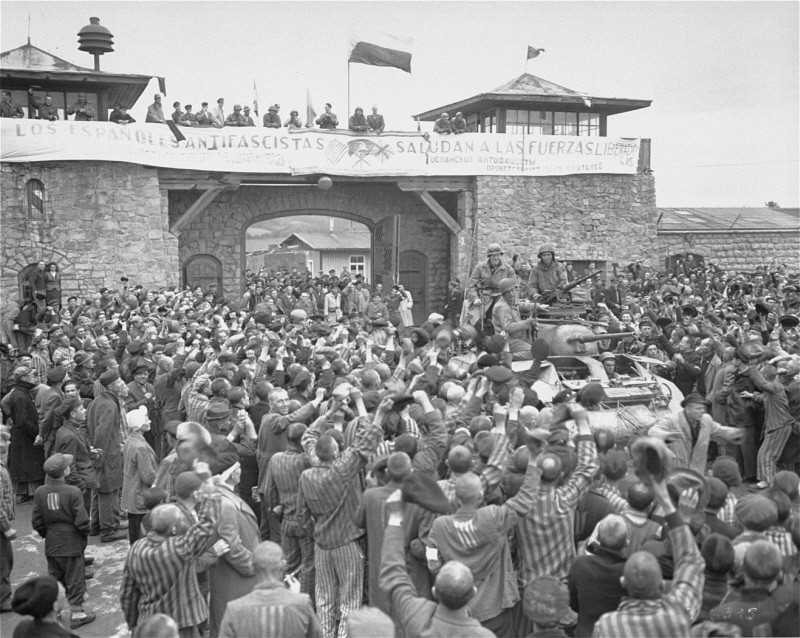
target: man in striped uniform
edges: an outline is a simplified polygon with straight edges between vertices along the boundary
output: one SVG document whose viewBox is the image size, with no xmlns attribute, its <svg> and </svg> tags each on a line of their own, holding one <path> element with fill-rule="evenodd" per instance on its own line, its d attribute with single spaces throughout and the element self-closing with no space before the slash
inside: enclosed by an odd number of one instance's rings
<svg viewBox="0 0 800 638">
<path fill-rule="evenodd" d="M 662 594 L 663 585 L 661 569 L 654 555 L 644 551 L 635 552 L 626 562 L 621 581 L 628 594 L 621 601 L 616 611 L 606 613 L 595 623 L 593 638 L 623 638 L 688 636 L 693 622 L 699 613 L 703 596 L 705 562 L 687 523 L 669 498 L 665 480 L 653 484 L 656 501 L 663 509 L 669 530 L 675 564 L 671 588 L 668 594 Z M 679 508 L 693 511 L 698 499 L 696 491 L 688 490 L 680 496 Z"/>
<path fill-rule="evenodd" d="M 300 478 L 297 502 L 297 517 L 300 528 L 308 533 L 312 530 L 315 543 L 317 612 L 325 638 L 343 638 L 347 635 L 346 622 L 349 613 L 361 607 L 363 592 L 364 557 L 358 541 L 363 532 L 353 522 L 359 504 L 360 492 L 357 476 L 377 447 L 383 436 L 382 423 L 394 401 L 384 398 L 370 423 L 360 390 L 354 388 L 351 392 L 360 419 L 359 430 L 353 445 L 340 453 L 336 439 L 328 435 L 321 435 L 321 420 L 316 420 L 303 436 L 302 444 L 315 466 L 303 472 Z M 336 399 L 331 399 L 330 404 L 337 404 Z M 337 635 L 337 617 L 339 622 Z"/>
<path fill-rule="evenodd" d="M 795 420 L 790 411 L 784 381 L 791 381 L 792 376 L 786 373 L 786 369 L 782 369 L 783 375 L 778 378 L 778 371 L 773 365 L 766 365 L 760 370 L 750 361 L 750 374 L 753 381 L 760 394 L 756 394 L 756 399 L 764 405 L 765 412 L 764 427 L 764 439 L 757 455 L 757 476 L 759 480 L 757 487 L 763 490 L 771 485 L 776 471 L 776 465 L 793 430 Z"/>
<path fill-rule="evenodd" d="M 208 607 L 198 585 L 195 567 L 195 560 L 201 556 L 215 531 L 220 513 L 220 497 L 215 488 L 208 486 L 208 491 L 199 508 L 197 521 L 187 529 L 184 514 L 173 504 L 157 506 L 151 513 L 151 530 L 147 537 L 138 540 L 130 548 L 124 568 L 119 597 L 122 609 L 129 629 L 133 629 L 148 617 L 161 613 L 169 615 L 179 625 L 181 638 L 195 638 L 201 635 L 198 626 L 208 619 Z"/>
<path fill-rule="evenodd" d="M 308 428 L 303 424 L 296 423 L 289 426 L 287 432 L 288 446 L 286 451 L 277 453 L 271 458 L 267 469 L 266 484 L 263 489 L 265 495 L 267 507 L 274 511 L 279 507 L 281 511 L 281 546 L 286 562 L 286 571 L 292 573 L 300 569 L 300 591 L 313 597 L 314 577 L 314 539 L 302 532 L 297 521 L 297 496 L 301 474 L 311 466 L 308 456 L 302 449 L 301 440 Z"/>
<path fill-rule="evenodd" d="M 581 497 L 588 489 L 599 467 L 594 439 L 589 424 L 588 414 L 578 405 L 569 405 L 578 427 L 577 448 L 577 467 L 562 485 L 563 471 L 559 458 L 553 465 L 543 468 L 541 487 L 532 510 L 519 524 L 518 531 L 521 582 L 526 586 L 539 576 L 554 576 L 565 581 L 576 556 L 574 537 L 574 518 L 577 505 Z"/>
</svg>

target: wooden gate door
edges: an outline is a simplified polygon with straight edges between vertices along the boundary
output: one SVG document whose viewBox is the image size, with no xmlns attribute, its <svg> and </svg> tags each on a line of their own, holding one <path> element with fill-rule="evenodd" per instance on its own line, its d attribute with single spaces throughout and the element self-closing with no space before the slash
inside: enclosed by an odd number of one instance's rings
<svg viewBox="0 0 800 638">
<path fill-rule="evenodd" d="M 413 300 L 412 314 L 415 325 L 419 326 L 425 321 L 428 315 L 427 304 L 427 257 L 419 251 L 411 250 L 400 253 L 399 260 L 399 282 L 411 293 Z"/>
</svg>

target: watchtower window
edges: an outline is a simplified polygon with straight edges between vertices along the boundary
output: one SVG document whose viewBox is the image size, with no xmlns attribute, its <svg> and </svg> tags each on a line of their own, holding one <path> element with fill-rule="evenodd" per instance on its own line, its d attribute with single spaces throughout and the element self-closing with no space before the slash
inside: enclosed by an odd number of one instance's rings
<svg viewBox="0 0 800 638">
<path fill-rule="evenodd" d="M 27 203 L 28 219 L 41 220 L 45 218 L 45 192 L 44 185 L 39 179 L 29 179 L 26 184 L 26 199 Z"/>
</svg>

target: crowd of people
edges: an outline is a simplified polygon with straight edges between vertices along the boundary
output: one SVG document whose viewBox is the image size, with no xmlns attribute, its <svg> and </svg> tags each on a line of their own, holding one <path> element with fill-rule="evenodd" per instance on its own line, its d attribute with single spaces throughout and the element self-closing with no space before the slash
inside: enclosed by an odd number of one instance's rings
<svg viewBox="0 0 800 638">
<path fill-rule="evenodd" d="M 171 123 L 186 127 L 254 127 L 259 125 L 257 108 L 252 113 L 249 105 L 234 104 L 232 112 L 226 112 L 225 99 L 220 97 L 211 108 L 208 102 L 202 102 L 199 110 L 194 110 L 193 105 L 174 101 L 172 113 L 165 113 L 161 93 L 156 93 L 152 104 L 148 105 L 145 123 Z M 325 111 L 318 117 L 310 115 L 304 124 L 297 110 L 291 110 L 288 118 L 281 120 L 280 105 L 276 103 L 269 106 L 261 122 L 264 128 L 286 129 L 317 128 L 333 130 L 339 128 L 339 121 L 329 102 L 324 105 Z M 347 131 L 379 135 L 385 130 L 384 116 L 378 112 L 377 106 L 373 106 L 370 115 L 365 116 L 362 107 L 356 107 L 348 122 Z M 33 89 L 29 89 L 28 105 L 32 118 L 53 121 L 59 120 L 61 110 L 53 105 L 51 96 L 47 95 L 42 102 L 34 94 Z M 75 103 L 66 109 L 66 116 L 73 116 L 76 121 L 97 121 L 97 111 L 87 100 L 86 93 L 80 93 Z M 25 118 L 25 110 L 18 104 L 14 104 L 10 91 L 3 91 L 0 97 L 0 117 Z M 128 112 L 129 106 L 123 103 L 116 103 L 108 118 L 110 122 L 125 125 L 137 122 Z M 456 129 L 457 117 L 453 122 L 453 132 L 466 132 Z"/>
<path fill-rule="evenodd" d="M 223 299 L 215 290 L 144 287 L 126 280 L 84 298 L 71 294 L 63 304 L 57 264 L 40 263 L 28 280 L 29 297 L 4 310 L 0 332 L 2 415 L 0 482 L 0 610 L 26 615 L 13 636 L 65 635 L 96 618 L 85 585 L 92 559 L 84 554 L 91 535 L 126 555 L 118 601 L 133 636 L 647 636 L 789 636 L 798 634 L 800 515 L 798 460 L 800 424 L 800 355 L 798 275 L 779 263 L 733 274 L 688 256 L 663 273 L 637 263 L 577 273 L 546 243 L 531 263 L 493 243 L 466 283 L 450 281 L 445 305 L 421 322 L 413 321 L 413 297 L 400 285 L 372 285 L 359 274 L 292 270 L 247 272 L 243 296 Z M 646 437 L 625 436 L 599 426 L 598 384 L 590 382 L 578 393 L 563 391 L 545 404 L 532 388 L 540 367 L 511 365 L 537 356 L 539 322 L 566 309 L 571 319 L 613 336 L 598 343 L 609 383 L 615 382 L 615 355 L 632 355 L 682 391 L 681 410 L 656 417 Z M 15 505 L 30 513 L 32 528 L 44 538 L 48 572 L 11 590 Z"/>
</svg>

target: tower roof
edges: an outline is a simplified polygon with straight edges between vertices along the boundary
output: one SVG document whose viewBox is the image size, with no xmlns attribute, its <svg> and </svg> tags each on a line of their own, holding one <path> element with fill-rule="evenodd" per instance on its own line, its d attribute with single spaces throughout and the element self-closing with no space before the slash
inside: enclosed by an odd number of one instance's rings
<svg viewBox="0 0 800 638">
<path fill-rule="evenodd" d="M 434 121 L 444 111 L 451 113 L 457 111 L 475 112 L 498 105 L 508 108 L 523 108 L 547 110 L 551 109 L 571 111 L 588 111 L 608 115 L 622 113 L 650 106 L 651 100 L 597 97 L 570 89 L 528 73 L 524 73 L 489 92 L 480 94 L 449 104 L 429 110 L 416 116 L 423 121 Z"/>
<path fill-rule="evenodd" d="M 120 74 L 94 70 L 73 64 L 55 55 L 28 43 L 19 47 L 0 53 L 0 75 L 4 89 L 17 89 L 26 90 L 30 86 L 39 86 L 49 90 L 80 91 L 103 91 L 107 93 L 108 103 L 114 105 L 119 103 L 133 106 L 146 88 L 152 76 L 135 74 Z"/>
</svg>

